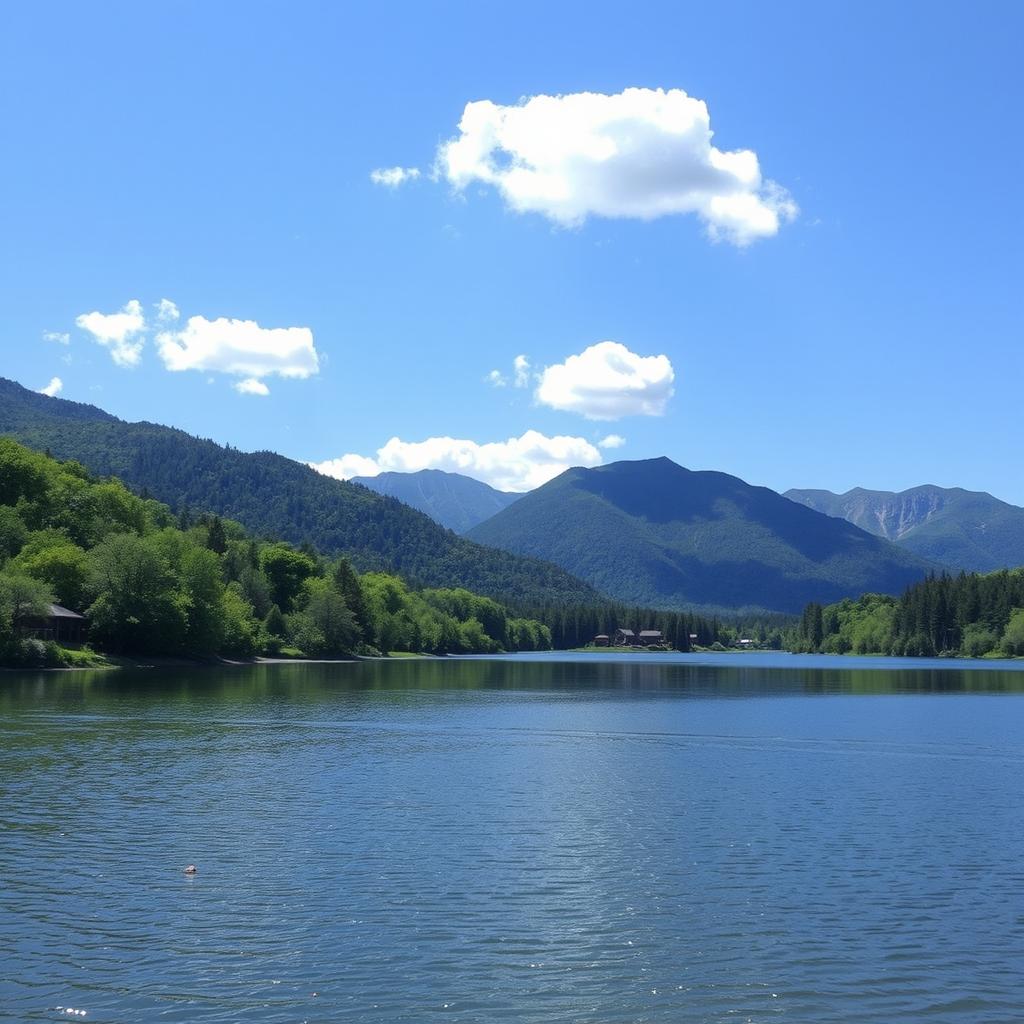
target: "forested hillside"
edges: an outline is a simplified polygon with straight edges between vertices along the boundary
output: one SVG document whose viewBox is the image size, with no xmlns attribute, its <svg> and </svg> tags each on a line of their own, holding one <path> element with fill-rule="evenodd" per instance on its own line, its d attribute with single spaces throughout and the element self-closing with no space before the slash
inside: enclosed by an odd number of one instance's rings
<svg viewBox="0 0 1024 1024">
<path fill-rule="evenodd" d="M 620 601 L 671 609 L 694 608 L 716 611 L 754 610 L 797 613 L 808 600 L 828 601 L 872 590 L 895 593 L 927 574 L 931 564 L 843 521 L 806 509 L 774 492 L 722 473 L 689 471 L 663 458 L 570 470 L 524 497 L 468 533 L 470 538 L 517 553 L 550 560 Z"/>
<path fill-rule="evenodd" d="M 602 595 L 555 565 L 489 548 L 454 535 L 421 513 L 392 498 L 380 496 L 363 487 L 322 476 L 305 465 L 269 452 L 245 453 L 190 436 L 183 431 L 149 423 L 126 423 L 94 407 L 36 394 L 11 381 L 0 379 L 0 432 L 63 459 L 76 459 L 95 474 L 117 476 L 130 486 L 169 504 L 176 511 L 186 508 L 213 513 L 239 522 L 258 536 L 278 538 L 296 544 L 309 543 L 326 555 L 346 555 L 357 569 L 395 571 L 418 587 L 461 587 L 511 603 L 559 600 L 594 603 Z"/>
<path fill-rule="evenodd" d="M 134 495 L 117 480 L 99 480 L 76 462 L 60 462 L 0 437 L 0 664 L 58 664 L 76 657 L 34 633 L 46 621 L 51 601 L 89 616 L 89 643 L 104 652 L 132 654 L 253 656 L 291 649 L 291 653 L 319 656 L 365 651 L 483 652 L 550 647 L 550 632 L 537 622 L 514 618 L 496 601 L 459 589 L 411 590 L 403 580 L 381 572 L 358 575 L 344 557 L 327 558 L 281 541 L 253 539 L 236 523 L 213 516 L 174 515 L 166 505 Z"/>
</svg>

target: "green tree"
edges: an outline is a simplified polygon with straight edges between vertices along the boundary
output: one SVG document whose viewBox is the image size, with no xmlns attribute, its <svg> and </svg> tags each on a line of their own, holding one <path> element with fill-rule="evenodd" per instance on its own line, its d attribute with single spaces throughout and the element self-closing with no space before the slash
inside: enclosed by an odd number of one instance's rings
<svg viewBox="0 0 1024 1024">
<path fill-rule="evenodd" d="M 57 602 L 72 609 L 79 610 L 83 607 L 89 571 L 89 559 L 87 553 L 61 533 L 51 530 L 34 534 L 12 563 L 12 567 L 46 584 Z"/>
<path fill-rule="evenodd" d="M 1001 648 L 1004 654 L 1010 657 L 1017 656 L 1024 656 L 1024 608 L 1014 608 L 1011 614 L 1001 641 Z"/>
<path fill-rule="evenodd" d="M 315 571 L 315 562 L 311 557 L 296 550 L 287 544 L 277 543 L 264 548 L 260 555 L 261 566 L 270 582 L 272 600 L 284 612 L 292 611 L 303 584 Z"/>
<path fill-rule="evenodd" d="M 180 592 L 173 572 L 166 558 L 151 541 L 131 534 L 115 534 L 108 537 L 91 551 L 89 589 L 96 596 L 87 613 L 90 619 L 90 636 L 98 645 L 114 651 L 160 653 L 178 653 L 183 650 L 188 629 L 187 600 Z"/>
</svg>

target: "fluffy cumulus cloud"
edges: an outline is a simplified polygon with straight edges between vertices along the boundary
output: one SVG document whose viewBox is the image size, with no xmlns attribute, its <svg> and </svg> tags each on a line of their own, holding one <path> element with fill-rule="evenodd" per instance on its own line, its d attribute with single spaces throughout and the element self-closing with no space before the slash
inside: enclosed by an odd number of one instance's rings
<svg viewBox="0 0 1024 1024">
<path fill-rule="evenodd" d="M 563 226 L 579 225 L 590 216 L 647 220 L 674 214 L 695 214 L 703 220 L 711 237 L 743 245 L 777 233 L 782 222 L 795 218 L 798 209 L 786 190 L 762 176 L 757 155 L 751 150 L 722 150 L 713 145 L 708 105 L 679 89 L 629 88 L 618 94 L 583 93 L 525 98 L 516 105 L 500 105 L 486 99 L 466 104 L 457 136 L 439 147 L 435 169 L 458 191 L 478 182 L 495 187 L 514 211 L 540 213 Z"/>
<path fill-rule="evenodd" d="M 592 420 L 613 420 L 632 415 L 658 416 L 663 414 L 674 391 L 674 369 L 666 355 L 640 356 L 618 342 L 602 341 L 566 359 L 564 363 L 546 367 L 541 373 L 535 395 L 539 403 L 558 410 L 574 412 Z"/>
<path fill-rule="evenodd" d="M 54 376 L 47 385 L 39 389 L 38 393 L 51 397 L 57 396 L 63 388 L 63 382 L 60 377 Z"/>
<path fill-rule="evenodd" d="M 620 435 L 616 434 L 610 434 L 597 442 L 599 448 L 606 449 L 617 449 L 623 447 L 626 443 L 626 439 Z"/>
<path fill-rule="evenodd" d="M 174 372 L 189 370 L 221 373 L 242 378 L 235 386 L 240 393 L 262 395 L 270 393 L 262 378 L 272 376 L 301 379 L 311 377 L 319 371 L 319 356 L 314 346 L 312 331 L 307 327 L 263 328 L 256 321 L 221 318 L 210 320 L 202 316 L 189 317 L 183 329 L 162 331 L 156 337 L 157 350 L 166 368 Z"/>
<path fill-rule="evenodd" d="M 429 468 L 464 474 L 506 491 L 523 492 L 537 487 L 574 466 L 592 467 L 602 463 L 601 453 L 595 445 L 580 437 L 562 436 L 549 437 L 531 430 L 505 441 L 480 444 L 471 440 L 437 437 L 418 442 L 407 442 L 395 437 L 377 451 L 375 458 L 352 454 L 310 465 L 320 473 L 342 479 L 358 476 L 373 476 L 386 471 L 413 472 Z"/>
<path fill-rule="evenodd" d="M 370 178 L 374 184 L 390 188 L 396 188 L 409 181 L 413 181 L 420 177 L 420 170 L 414 167 L 406 168 L 396 166 L 389 168 L 379 168 L 371 171 Z"/>
<path fill-rule="evenodd" d="M 80 315 L 76 319 L 76 325 L 91 336 L 95 342 L 107 348 L 115 364 L 125 367 L 131 367 L 139 364 L 145 339 L 146 322 L 142 307 L 138 300 L 132 299 L 120 310 L 114 313 L 104 314 L 96 311 Z"/>
</svg>

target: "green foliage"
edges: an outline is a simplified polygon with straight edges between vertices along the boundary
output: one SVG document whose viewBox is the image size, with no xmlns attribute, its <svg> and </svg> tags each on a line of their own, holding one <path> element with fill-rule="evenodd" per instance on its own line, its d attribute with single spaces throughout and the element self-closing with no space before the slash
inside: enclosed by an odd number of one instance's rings
<svg viewBox="0 0 1024 1024">
<path fill-rule="evenodd" d="M 998 651 L 1007 656 L 1024 655 L 1024 569 L 983 574 L 969 574 L 934 576 L 907 589 L 899 599 L 871 593 L 855 601 L 846 600 L 821 610 L 822 629 L 820 639 L 813 629 L 816 605 L 808 605 L 798 627 L 787 637 L 790 650 L 864 654 L 875 653 L 912 656 L 956 655 L 981 658 Z"/>
<path fill-rule="evenodd" d="M 94 480 L 76 463 L 61 463 L 0 438 L 0 464 L 10 470 L 1 490 L 8 503 L 0 506 L 0 663 L 44 666 L 72 660 L 54 645 L 27 637 L 30 621 L 46 614 L 53 599 L 88 616 L 90 643 L 112 653 L 242 657 L 291 650 L 322 657 L 347 655 L 361 648 L 438 653 L 496 651 L 550 645 L 550 632 L 538 621 L 512 618 L 498 602 L 461 590 L 420 594 L 392 574 L 371 573 L 361 578 L 345 558 L 325 563 L 309 545 L 300 550 L 285 542 L 254 541 L 238 524 L 215 516 L 173 516 L 164 505 L 132 495 L 118 480 Z"/>
<path fill-rule="evenodd" d="M 1024 608 L 1016 608 L 1012 610 L 1001 640 L 1001 650 L 1007 657 L 1024 656 Z"/>
</svg>

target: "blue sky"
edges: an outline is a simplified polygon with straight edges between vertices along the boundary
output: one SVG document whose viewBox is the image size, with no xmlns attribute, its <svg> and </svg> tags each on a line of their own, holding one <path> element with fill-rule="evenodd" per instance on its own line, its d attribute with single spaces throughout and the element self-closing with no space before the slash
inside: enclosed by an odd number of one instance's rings
<svg viewBox="0 0 1024 1024">
<path fill-rule="evenodd" d="M 522 486 L 543 476 L 550 438 L 565 437 L 561 458 L 641 458 L 665 454 L 691 468 L 716 468 L 768 486 L 903 488 L 925 482 L 982 489 L 1024 505 L 1021 453 L 1022 307 L 1021 75 L 1017 54 L 1024 16 L 1019 4 L 647 4 L 391 5 L 385 8 L 299 3 L 39 4 L 6 8 L 0 40 L 0 91 L 5 139 L 0 210 L 0 373 L 37 389 L 59 376 L 62 397 L 95 403 L 126 419 L 152 419 L 246 449 L 268 448 L 316 463 L 354 454 L 393 466 L 441 465 L 466 449 L 424 440 L 449 437 L 484 445 L 537 432 L 516 448 L 472 449 L 468 469 L 502 486 Z M 530 97 L 598 94 L 597 112 L 628 88 L 678 90 L 706 103 L 717 149 L 754 151 L 764 180 L 753 192 L 779 213 L 778 231 L 740 243 L 702 212 L 652 216 L 635 163 L 621 179 L 601 178 L 598 201 L 573 192 L 565 202 L 584 213 L 569 224 L 550 203 L 513 211 L 514 194 L 477 177 L 430 176 L 440 146 L 457 137 L 466 104 L 488 100 L 502 110 Z M 134 299 L 147 323 L 134 365 L 75 322 L 86 313 L 114 314 Z M 604 372 L 602 341 L 621 344 L 635 391 L 594 397 L 585 374 Z M 230 336 L 240 345 L 285 346 L 253 373 L 219 369 L 214 349 Z M 394 188 L 371 182 L 372 170 L 417 167 L 421 175 Z M 653 134 L 644 144 L 668 177 L 675 158 Z M 160 354 L 160 332 L 184 355 L 175 371 Z M 570 152 L 558 185 L 583 188 Z M 154 303 L 168 298 L 181 316 L 159 324 Z M 492 153 L 499 174 L 516 161 L 507 148 Z M 627 413 L 616 419 L 588 419 L 594 408 Z M 569 146 L 562 130 L 537 144 Z M 308 333 L 262 335 L 269 328 L 306 328 Z M 390 464 L 374 454 L 394 436 Z M 597 448 L 610 434 L 625 440 L 619 448 Z M 515 356 L 529 361 L 515 388 Z M 544 367 L 562 367 L 541 391 Z"/>
</svg>

